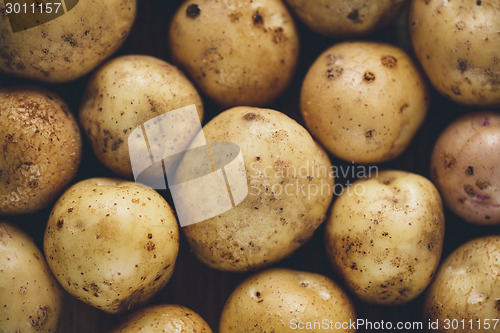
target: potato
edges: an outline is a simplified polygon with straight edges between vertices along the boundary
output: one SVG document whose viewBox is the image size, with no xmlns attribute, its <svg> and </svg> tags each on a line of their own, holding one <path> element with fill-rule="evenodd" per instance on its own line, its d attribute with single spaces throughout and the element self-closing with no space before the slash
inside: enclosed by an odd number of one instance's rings
<svg viewBox="0 0 500 333">
<path fill-rule="evenodd" d="M 350 290 L 365 302 L 388 305 L 403 304 L 417 297 L 427 286 L 433 277 L 440 259 L 444 234 L 444 216 L 440 196 L 430 181 L 419 175 L 401 171 L 382 171 L 376 176 L 356 181 L 341 194 L 335 202 L 326 226 L 325 235 L 327 252 L 332 265 L 345 281 Z"/>
<path fill-rule="evenodd" d="M 248 186 L 248 194 L 244 200 L 235 207 L 219 215 L 182 228 L 191 249 L 200 260 L 211 267 L 228 271 L 248 271 L 272 264 L 289 255 L 308 240 L 316 229 L 324 220 L 333 195 L 333 174 L 328 156 L 303 127 L 283 114 L 277 111 L 252 107 L 236 107 L 219 114 L 202 129 L 208 142 L 230 142 L 240 146 L 245 166 Z M 197 187 L 178 192 L 179 197 L 187 198 L 188 203 L 201 202 L 208 199 L 199 196 L 207 189 Z M 191 162 L 180 165 L 179 170 L 185 170 L 191 167 Z M 180 209 L 176 202 L 178 215 Z"/>
<path fill-rule="evenodd" d="M 10 75 L 14 75 L 30 79 L 53 83 L 59 83 L 71 81 L 88 73 L 120 47 L 130 32 L 135 17 L 136 7 L 136 0 L 109 0 L 105 1 L 89 0 L 70 1 L 64 6 L 57 7 L 55 2 L 48 4 L 43 8 L 51 8 L 53 14 L 30 14 L 32 1 L 28 2 L 27 10 L 29 14 L 15 15 L 8 15 L 10 6 L 0 2 L 0 71 Z M 64 7 L 68 10 L 65 14 Z M 41 10 L 37 5 L 37 11 Z"/>
<path fill-rule="evenodd" d="M 26 333 L 33 332 L 56 332 L 62 305 L 62 293 L 61 289 L 52 275 L 44 259 L 43 255 L 29 236 L 19 228 L 9 223 L 0 221 L 0 308 L 0 333 L 22 332 Z"/>
<path fill-rule="evenodd" d="M 188 0 L 181 5 L 172 20 L 169 33 L 170 50 L 175 61 L 185 69 L 203 92 L 217 103 L 225 107 L 242 105 L 259 106 L 270 104 L 290 83 L 298 58 L 299 44 L 297 31 L 292 18 L 281 0 L 262 0 L 258 2 L 233 0 L 222 1 L 202 0 Z"/>
<path fill-rule="evenodd" d="M 195 103 L 200 119 L 203 119 L 203 107 L 201 99 L 194 87 L 181 71 L 175 67 L 157 58 L 139 55 L 129 55 L 113 59 L 105 64 L 93 75 L 88 83 L 80 108 L 79 120 L 85 133 L 91 142 L 94 152 L 101 162 L 116 173 L 126 177 L 132 177 L 132 171 L 129 152 L 128 136 L 137 126 L 141 125 L 146 121 L 165 113 Z M 187 146 L 192 137 L 184 137 L 182 145 Z M 176 124 L 176 126 L 184 126 L 188 129 L 186 124 Z"/>
<path fill-rule="evenodd" d="M 69 188 L 57 201 L 50 215 L 44 236 L 44 249 L 48 264 L 56 278 L 66 291 L 78 299 L 108 313 L 119 313 L 127 311 L 145 302 L 166 285 L 172 274 L 179 247 L 178 229 L 175 217 L 171 209 L 164 199 L 155 191 L 142 185 L 117 179 L 95 178 L 82 181 Z"/>
<path fill-rule="evenodd" d="M 335 282 L 324 276 L 317 274 L 286 269 L 275 268 L 263 271 L 248 278 L 235 289 L 225 304 L 220 321 L 220 333 L 277 332 L 275 333 L 292 332 L 304 329 L 308 332 L 356 332 L 345 324 L 356 320 L 355 312 L 352 304 L 347 295 Z M 344 328 L 335 324 L 344 324 Z"/>
<path fill-rule="evenodd" d="M 464 244 L 457 249 L 442 263 L 436 276 L 426 294 L 424 302 L 424 318 L 433 322 L 439 321 L 438 327 L 433 327 L 435 332 L 453 332 L 458 333 L 473 332 L 477 333 L 486 332 L 499 332 L 498 322 L 500 307 L 500 281 L 498 277 L 500 273 L 500 235 L 474 239 Z"/>
<path fill-rule="evenodd" d="M 500 114 L 493 112 L 485 111 L 472 113 L 461 117 L 448 126 L 440 136 L 435 145 L 432 156 L 431 165 L 431 177 L 439 190 L 447 207 L 462 218 L 469 222 L 484 225 L 500 225 Z"/>
<path fill-rule="evenodd" d="M 298 18 L 309 28 L 317 33 L 321 34 L 328 37 L 348 37 L 366 35 L 387 24 L 393 19 L 407 0 L 380 0 L 376 1 L 360 0 L 342 1 L 344 0 L 322 0 L 318 1 L 298 0 L 286 0 L 286 1 Z"/>
<path fill-rule="evenodd" d="M 142 309 L 130 315 L 119 325 L 110 332 L 113 333 L 134 333 L 142 331 L 153 333 L 157 332 L 184 333 L 212 333 L 212 331 L 206 322 L 198 314 L 187 308 L 179 305 L 154 305 Z"/>
<path fill-rule="evenodd" d="M 397 47 L 373 42 L 346 42 L 333 46 L 321 54 L 309 70 L 303 83 L 301 95 L 301 111 L 307 127 L 313 135 L 331 153 L 342 159 L 359 163 L 377 163 L 393 159 L 404 151 L 422 123 L 428 110 L 430 97 L 425 81 L 409 57 Z"/>
<path fill-rule="evenodd" d="M 500 21 L 498 15 L 500 5 L 499 1 L 445 0 L 416 0 L 411 2 L 409 17 L 410 34 L 415 54 L 434 87 L 442 94 L 455 102 L 470 106 L 483 107 L 500 107 L 500 58 L 498 52 L 500 48 Z"/>
<path fill-rule="evenodd" d="M 45 89 L 34 87 L 14 87 L 10 88 L 0 88 L 0 133 L 2 154 L 0 156 L 0 215 L 16 215 L 36 212 L 53 202 L 56 198 L 69 184 L 76 174 L 81 158 L 82 150 L 80 133 L 76 122 L 67 105 L 57 94 Z"/>
</svg>

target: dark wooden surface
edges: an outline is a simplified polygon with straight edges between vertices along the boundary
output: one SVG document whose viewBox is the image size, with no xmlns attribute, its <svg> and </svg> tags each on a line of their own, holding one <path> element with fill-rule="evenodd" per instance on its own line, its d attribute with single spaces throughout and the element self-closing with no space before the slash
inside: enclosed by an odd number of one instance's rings
<svg viewBox="0 0 500 333">
<path fill-rule="evenodd" d="M 181 237 L 181 247 L 173 277 L 166 287 L 151 300 L 150 304 L 168 303 L 184 305 L 199 313 L 216 333 L 220 315 L 225 302 L 233 289 L 250 274 L 219 272 L 201 264 L 190 252 L 185 240 Z M 379 165 L 380 169 L 399 169 L 411 171 L 428 177 L 431 150 L 440 132 L 454 119 L 471 110 L 448 101 L 441 97 L 433 89 L 431 107 L 427 119 L 408 149 L 395 160 Z M 180 4 L 179 0 L 162 1 L 139 0 L 136 22 L 129 38 L 115 56 L 126 54 L 146 54 L 170 61 L 167 39 L 169 21 L 176 7 Z M 274 103 L 268 106 L 283 112 L 303 124 L 299 109 L 299 99 L 301 83 L 310 65 L 321 52 L 338 41 L 313 34 L 298 22 L 301 44 L 300 62 L 294 80 L 287 91 Z M 103 313 L 66 295 L 64 308 L 60 322 L 59 333 L 107 332 L 122 318 Z M 326 257 L 323 240 L 324 226 L 321 226 L 310 241 L 292 255 L 274 266 L 320 273 L 328 276 L 342 285 L 330 266 Z M 353 297 L 358 317 L 374 321 L 422 321 L 422 296 L 403 306 L 389 307 L 364 304 Z M 465 241 L 483 235 L 500 234 L 500 227 L 481 227 L 468 224 L 446 210 L 446 231 L 443 258 Z M 404 10 L 396 21 L 384 29 L 363 38 L 397 44 L 411 54 L 412 52 L 406 29 L 406 15 Z M 38 245 L 42 246 L 44 229 L 51 207 L 35 214 L 4 218 L 18 224 L 33 236 Z M 70 105 L 75 115 L 87 80 L 87 76 L 73 82 L 59 85 L 43 85 L 48 88 L 57 91 Z M 115 176 L 97 161 L 85 139 L 84 156 L 76 181 L 95 176 Z M 205 99 L 206 112 L 205 123 L 222 110 Z M 3 84 L 41 84 L 18 79 L 3 77 Z M 350 165 L 331 156 L 333 165 Z M 336 179 L 342 183 L 353 179 Z M 168 199 L 168 193 L 162 192 Z"/>
</svg>

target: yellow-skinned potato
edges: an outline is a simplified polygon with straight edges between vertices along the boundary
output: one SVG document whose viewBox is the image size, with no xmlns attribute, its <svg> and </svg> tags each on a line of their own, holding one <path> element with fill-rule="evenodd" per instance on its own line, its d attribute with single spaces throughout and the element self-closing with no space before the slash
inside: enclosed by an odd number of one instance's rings
<svg viewBox="0 0 500 333">
<path fill-rule="evenodd" d="M 219 215 L 182 228 L 188 242 L 195 255 L 204 263 L 215 268 L 228 271 L 248 271 L 272 264 L 289 255 L 308 240 L 316 229 L 324 220 L 333 195 L 333 179 L 330 161 L 327 155 L 303 127 L 282 113 L 274 110 L 251 107 L 235 107 L 220 114 L 202 128 L 207 142 L 229 142 L 239 145 L 243 157 L 247 178 L 248 194 L 244 200 L 235 207 Z M 199 197 L 200 190 L 196 188 L 182 192 L 181 196 L 195 202 L 205 199 Z M 180 169 L 185 170 L 181 163 Z"/>
<path fill-rule="evenodd" d="M 317 274 L 286 269 L 269 269 L 252 276 L 239 285 L 232 293 L 224 307 L 220 321 L 220 333 L 274 332 L 279 333 L 302 331 L 311 332 L 356 332 L 347 326 L 336 328 L 335 323 L 348 323 L 356 320 L 354 308 L 346 293 L 332 280 L 324 276 Z"/>
<path fill-rule="evenodd" d="M 429 105 L 429 92 L 425 81 L 412 61 L 405 52 L 394 46 L 371 42 L 345 42 L 333 46 L 321 54 L 309 70 L 303 83 L 301 94 L 301 111 L 307 127 L 315 138 L 331 153 L 342 159 L 359 163 L 377 163 L 393 159 L 405 150 L 425 118 Z"/>
<path fill-rule="evenodd" d="M 16 215 L 36 212 L 50 204 L 65 189 L 76 174 L 81 159 L 82 149 L 80 132 L 77 123 L 66 104 L 57 94 L 45 89 L 34 87 L 14 87 L 12 88 L 0 88 L 0 136 L 1 140 L 0 169 L 0 215 Z"/>
<path fill-rule="evenodd" d="M 375 1 L 365 0 L 352 0 L 348 1 L 340 0 L 321 0 L 317 1 L 303 0 L 285 0 L 289 5 L 297 16 L 307 27 L 316 32 L 326 36 L 340 38 L 345 37 L 365 35 L 389 23 L 396 15 L 407 0 L 379 0 Z"/>
<path fill-rule="evenodd" d="M 193 311 L 188 308 L 178 305 L 155 305 L 144 308 L 133 313 L 127 317 L 116 327 L 110 333 L 134 333 L 139 332 L 160 333 L 164 332 L 175 333 L 212 333 L 212 331 L 203 318 Z"/>
<path fill-rule="evenodd" d="M 64 6 L 57 6 L 55 2 L 48 5 L 53 13 L 49 14 L 45 13 L 36 15 L 30 14 L 32 1 L 28 1 L 27 14 L 16 15 L 15 19 L 8 15 L 9 7 L 4 2 L 0 3 L 0 71 L 8 74 L 45 82 L 56 83 L 71 81 L 88 73 L 120 47 L 130 32 L 135 17 L 136 7 L 136 0 L 111 0 L 105 1 L 87 0 L 67 1 L 65 6 L 68 11 L 62 15 L 56 15 L 64 12 Z M 34 20 L 45 22 L 37 25 Z M 38 5 L 35 10 L 41 11 Z"/>
<path fill-rule="evenodd" d="M 409 20 L 410 35 L 415 54 L 434 87 L 442 94 L 455 102 L 470 106 L 483 107 L 500 107 L 500 58 L 498 52 L 500 48 L 500 21 L 499 17 L 500 5 L 499 1 L 471 0 L 413 0 L 410 7 Z"/>
<path fill-rule="evenodd" d="M 449 332 L 460 333 L 472 332 L 477 333 L 499 332 L 498 320 L 500 309 L 500 236 L 496 235 L 474 239 L 464 244 L 457 249 L 442 263 L 436 276 L 426 294 L 424 301 L 424 318 L 432 322 L 439 321 L 439 328 L 433 331 L 441 333 Z"/>
<path fill-rule="evenodd" d="M 62 307 L 62 290 L 52 275 L 44 259 L 43 255 L 29 236 L 19 228 L 9 223 L 0 221 L 0 333 L 20 332 L 27 333 L 35 332 L 56 333 L 59 317 Z"/>
<path fill-rule="evenodd" d="M 223 1 L 201 0 L 190 0 L 183 3 L 176 13 L 172 21 L 169 34 L 171 51 L 175 62 L 185 69 L 203 93 L 224 107 L 243 105 L 258 106 L 267 105 L 279 95 L 288 85 L 292 77 L 298 58 L 299 43 L 298 34 L 292 18 L 285 6 L 280 0 L 263 0 L 258 2 L 234 0 Z"/>
<path fill-rule="evenodd" d="M 127 55 L 112 60 L 106 63 L 95 72 L 87 85 L 80 107 L 79 120 L 84 132 L 91 142 L 94 152 L 100 161 L 113 171 L 125 177 L 132 177 L 132 170 L 129 153 L 128 136 L 136 127 L 153 118 L 170 111 L 193 104 L 195 104 L 201 121 L 203 117 L 203 106 L 201 98 L 194 87 L 181 71 L 174 66 L 154 57 L 141 55 Z M 187 136 L 179 139 L 186 141 L 182 144 L 187 146 L 191 137 Z M 182 122 L 175 126 L 185 126 Z M 190 129 L 186 125 L 186 132 Z"/>
<path fill-rule="evenodd" d="M 483 225 L 500 225 L 500 116 L 499 112 L 485 111 L 470 113 L 457 119 L 445 129 L 436 142 L 431 159 L 431 177 L 439 190 L 448 208 L 465 220 L 472 223 Z"/>
<path fill-rule="evenodd" d="M 122 313 L 144 303 L 165 286 L 172 274 L 179 247 L 178 229 L 175 217 L 167 202 L 154 190 L 133 182 L 103 178 L 95 178 L 82 181 L 69 188 L 57 201 L 50 215 L 44 238 L 44 251 L 50 268 L 61 285 L 73 296 L 82 301 L 109 313 Z"/>
<path fill-rule="evenodd" d="M 437 191 L 431 182 L 422 176 L 402 171 L 384 171 L 370 178 L 358 180 L 345 190 L 336 200 L 327 223 L 325 232 L 326 246 L 330 261 L 337 272 L 342 276 L 350 290 L 365 302 L 389 305 L 403 304 L 417 297 L 427 286 L 433 277 L 440 259 L 444 234 L 444 218 L 441 200 Z"/>
</svg>

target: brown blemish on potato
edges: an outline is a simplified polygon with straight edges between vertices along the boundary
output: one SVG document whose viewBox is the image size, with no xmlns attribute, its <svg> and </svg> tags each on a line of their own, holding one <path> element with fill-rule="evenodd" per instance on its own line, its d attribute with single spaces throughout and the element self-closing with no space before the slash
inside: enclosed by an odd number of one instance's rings
<svg viewBox="0 0 500 333">
<path fill-rule="evenodd" d="M 147 237 L 148 239 L 152 239 L 152 237 L 153 237 L 151 233 L 148 233 Z"/>
<path fill-rule="evenodd" d="M 447 168 L 452 168 L 454 167 L 456 163 L 456 159 L 453 154 L 445 154 L 444 157 L 444 167 Z"/>
<path fill-rule="evenodd" d="M 482 4 L 482 0 L 477 0 L 476 3 L 477 6 L 481 6 Z"/>
<path fill-rule="evenodd" d="M 257 115 L 254 113 L 248 113 L 246 114 L 242 117 L 246 120 L 252 120 L 256 119 Z"/>
<path fill-rule="evenodd" d="M 282 27 L 279 27 L 274 30 L 273 38 L 273 42 L 276 44 L 280 44 L 279 43 L 287 40 L 287 38 L 284 33 L 284 31 Z"/>
<path fill-rule="evenodd" d="M 466 26 L 466 24 L 462 21 L 458 21 L 455 26 L 456 26 L 456 28 L 460 31 L 464 30 Z"/>
<path fill-rule="evenodd" d="M 468 196 L 473 197 L 475 196 L 475 192 L 473 186 L 469 184 L 465 184 L 463 187 L 463 188 L 465 192 Z"/>
<path fill-rule="evenodd" d="M 343 74 L 344 70 L 342 67 L 338 66 L 333 66 L 329 68 L 328 68 L 326 72 L 327 78 L 329 79 L 333 79 L 339 77 Z"/>
<path fill-rule="evenodd" d="M 155 250 L 155 244 L 151 241 L 149 241 L 146 245 L 146 247 L 145 247 L 147 251 L 151 251 Z"/>
<path fill-rule="evenodd" d="M 374 73 L 368 71 L 364 73 L 363 78 L 365 81 L 369 83 L 374 81 L 375 79 L 375 77 Z"/>
<path fill-rule="evenodd" d="M 463 73 L 468 69 L 469 65 L 468 66 L 468 61 L 465 59 L 459 58 L 457 68 Z"/>
<path fill-rule="evenodd" d="M 399 108 L 400 112 L 403 112 L 407 107 L 408 109 L 409 105 L 408 103 L 404 103 L 400 108 L 400 110 Z"/>
<path fill-rule="evenodd" d="M 466 170 L 465 169 L 465 174 L 468 176 L 473 176 L 474 174 L 474 170 L 473 166 L 468 166 Z"/>
<path fill-rule="evenodd" d="M 357 24 L 364 22 L 359 18 L 359 13 L 358 9 L 353 9 L 347 16 L 347 18 Z"/>
<path fill-rule="evenodd" d="M 388 55 L 390 56 L 385 56 L 381 58 L 381 61 L 382 65 L 387 67 L 392 68 L 396 67 L 397 63 L 397 59 L 395 57 Z"/>
<path fill-rule="evenodd" d="M 365 137 L 368 139 L 372 138 L 373 134 L 373 131 L 375 130 L 369 130 L 365 132 Z"/>
<path fill-rule="evenodd" d="M 478 180 L 476 181 L 476 185 L 479 189 L 483 190 L 487 188 L 488 188 L 489 184 L 490 185 L 492 184 L 488 181 L 484 181 Z"/>
<path fill-rule="evenodd" d="M 259 11 L 256 11 L 252 16 L 253 25 L 258 27 L 262 26 L 264 22 L 263 23 L 263 18 L 260 14 Z"/>
<path fill-rule="evenodd" d="M 500 299 L 497 299 L 495 303 L 495 309 L 498 311 L 500 311 Z"/>
<path fill-rule="evenodd" d="M 67 34 L 66 34 L 61 37 L 63 40 L 64 41 L 70 44 L 71 47 L 77 47 L 78 45 L 78 44 L 73 37 L 73 34 L 69 33 Z"/>
<path fill-rule="evenodd" d="M 122 138 L 114 141 L 111 147 L 111 150 L 114 151 L 118 150 L 120 146 L 123 142 Z"/>
<path fill-rule="evenodd" d="M 64 219 L 59 219 L 57 222 L 57 226 L 59 229 L 63 227 L 64 221 Z"/>
<path fill-rule="evenodd" d="M 200 7 L 196 4 L 192 4 L 188 6 L 186 10 L 186 14 L 189 18 L 193 19 L 199 16 L 199 15 L 201 11 L 199 8 Z"/>
<path fill-rule="evenodd" d="M 458 86 L 453 86 L 455 87 L 451 87 L 453 88 L 451 89 L 454 94 L 457 95 L 461 95 L 461 92 Z"/>
<path fill-rule="evenodd" d="M 40 306 L 36 311 L 34 314 L 29 316 L 29 320 L 31 321 L 31 326 L 37 331 L 42 330 L 43 326 L 47 321 L 48 320 L 49 308 L 48 306 Z"/>
</svg>

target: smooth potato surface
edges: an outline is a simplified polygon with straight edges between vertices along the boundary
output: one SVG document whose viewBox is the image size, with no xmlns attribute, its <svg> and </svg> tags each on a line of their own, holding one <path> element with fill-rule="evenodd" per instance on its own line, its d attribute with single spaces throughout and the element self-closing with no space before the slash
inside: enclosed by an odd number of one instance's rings
<svg viewBox="0 0 500 333">
<path fill-rule="evenodd" d="M 437 191 L 430 181 L 419 175 L 401 171 L 384 171 L 370 178 L 358 180 L 345 190 L 336 200 L 327 223 L 325 231 L 326 247 L 331 262 L 336 271 L 342 276 L 350 290 L 365 302 L 388 305 L 394 305 L 406 303 L 418 296 L 427 286 L 433 277 L 440 259 L 444 235 L 444 218 L 441 200 Z"/>
<path fill-rule="evenodd" d="M 118 313 L 125 312 L 147 301 L 158 291 L 166 285 L 172 274 L 179 247 L 178 229 L 175 217 L 167 202 L 155 191 L 140 184 L 116 179 L 92 178 L 80 182 L 72 186 L 59 198 L 50 215 L 44 238 L 44 248 L 47 261 L 56 278 L 68 293 L 82 301 L 109 313 Z"/>
<path fill-rule="evenodd" d="M 76 174 L 81 159 L 82 147 L 80 132 L 77 124 L 66 103 L 56 94 L 48 90 L 36 87 L 13 87 L 0 89 L 0 145 L 2 153 L 0 157 L 0 215 L 16 215 L 36 212 L 50 204 L 65 189 Z"/>
<path fill-rule="evenodd" d="M 208 142 L 231 142 L 240 146 L 245 166 L 249 193 L 244 200 L 235 207 L 217 216 L 182 228 L 188 242 L 195 255 L 206 264 L 217 269 L 232 271 L 246 271 L 269 265 L 289 255 L 308 240 L 316 229 L 324 220 L 333 195 L 333 178 L 331 174 L 331 166 L 328 156 L 303 127 L 282 113 L 277 111 L 252 107 L 236 107 L 223 112 L 202 128 Z M 183 192 L 182 196 L 196 202 L 207 199 L 198 196 L 205 191 L 194 190 Z"/>
<path fill-rule="evenodd" d="M 424 319 L 433 321 L 438 320 L 441 324 L 435 332 L 449 332 L 460 333 L 473 332 L 477 333 L 498 332 L 498 323 L 494 320 L 499 318 L 500 306 L 500 236 L 496 235 L 474 239 L 464 244 L 454 251 L 441 265 L 435 279 L 426 294 L 424 302 Z M 447 329 L 445 324 L 447 320 L 452 321 L 465 322 L 465 325 L 452 325 Z"/>
<path fill-rule="evenodd" d="M 500 58 L 498 52 L 500 48 L 500 22 L 499 18 L 500 6 L 499 1 L 445 0 L 416 0 L 411 2 L 409 17 L 409 26 L 411 39 L 416 56 L 434 87 L 442 94 L 455 102 L 470 106 L 481 107 L 500 107 Z"/>
<path fill-rule="evenodd" d="M 212 331 L 206 322 L 196 313 L 185 307 L 177 305 L 155 305 L 144 308 L 133 313 L 124 319 L 125 320 L 110 332 L 113 333 L 130 333 L 145 332 L 154 333 L 158 332 L 179 333 L 212 333 Z"/>
<path fill-rule="evenodd" d="M 314 332 L 356 332 L 348 327 L 344 329 L 328 326 L 329 322 L 346 323 L 357 320 L 353 305 L 346 294 L 335 282 L 324 276 L 317 274 L 286 269 L 275 268 L 267 270 L 252 276 L 239 285 L 232 293 L 224 307 L 220 321 L 220 333 L 238 333 L 265 332 L 286 333 L 299 331 Z M 307 325 L 316 325 L 315 329 L 305 329 Z M 321 327 L 320 323 L 326 323 L 326 327 Z"/>
<path fill-rule="evenodd" d="M 131 29 L 135 17 L 136 7 L 136 0 L 109 0 L 105 1 L 89 0 L 80 0 L 76 6 L 65 14 L 43 24 L 13 33 L 4 3 L 0 3 L 0 71 L 10 75 L 51 83 L 60 83 L 70 81 L 80 77 L 89 72 L 118 49 L 125 40 Z M 43 21 L 48 14 L 43 13 L 37 18 Z M 55 13 L 55 2 L 53 5 Z M 23 15 L 28 17 L 33 15 Z"/>
<path fill-rule="evenodd" d="M 176 13 L 171 23 L 169 34 L 170 49 L 175 62 L 186 70 L 202 92 L 219 104 L 225 107 L 245 105 L 260 106 L 269 104 L 288 86 L 297 63 L 299 46 L 298 34 L 292 17 L 282 2 L 278 0 L 263 0 L 258 2 L 234 0 L 217 1 L 207 0 L 190 0 L 183 3 Z"/>
<path fill-rule="evenodd" d="M 405 52 L 394 46 L 372 42 L 344 42 L 333 46 L 321 54 L 309 70 L 303 83 L 301 94 L 301 111 L 307 127 L 315 138 L 331 153 L 344 160 L 359 163 L 377 163 L 393 159 L 404 151 L 423 122 L 429 106 L 430 97 L 426 83 L 415 65 Z"/>
<path fill-rule="evenodd" d="M 204 114 L 202 100 L 194 87 L 181 71 L 174 66 L 154 57 L 139 55 L 128 55 L 111 60 L 98 69 L 90 79 L 80 106 L 79 120 L 85 133 L 91 142 L 94 152 L 101 162 L 116 173 L 126 177 L 132 177 L 132 169 L 129 152 L 128 137 L 133 130 L 147 121 L 167 112 L 190 105 L 195 104 L 201 122 Z M 192 137 L 186 136 L 178 139 L 181 145 L 187 146 Z M 186 133 L 189 129 L 186 124 L 178 122 L 175 126 L 186 126 Z"/>
<path fill-rule="evenodd" d="M 469 222 L 482 225 L 500 225 L 500 113 L 488 111 L 470 113 L 456 120 L 445 129 L 436 142 L 431 159 L 431 175 L 432 179 L 441 193 L 446 204 L 454 213 Z"/>
<path fill-rule="evenodd" d="M 56 332 L 62 307 L 62 290 L 52 275 L 41 252 L 30 237 L 18 227 L 6 222 L 0 222 L 0 333 L 21 332 L 25 333 L 38 332 Z"/>
</svg>

